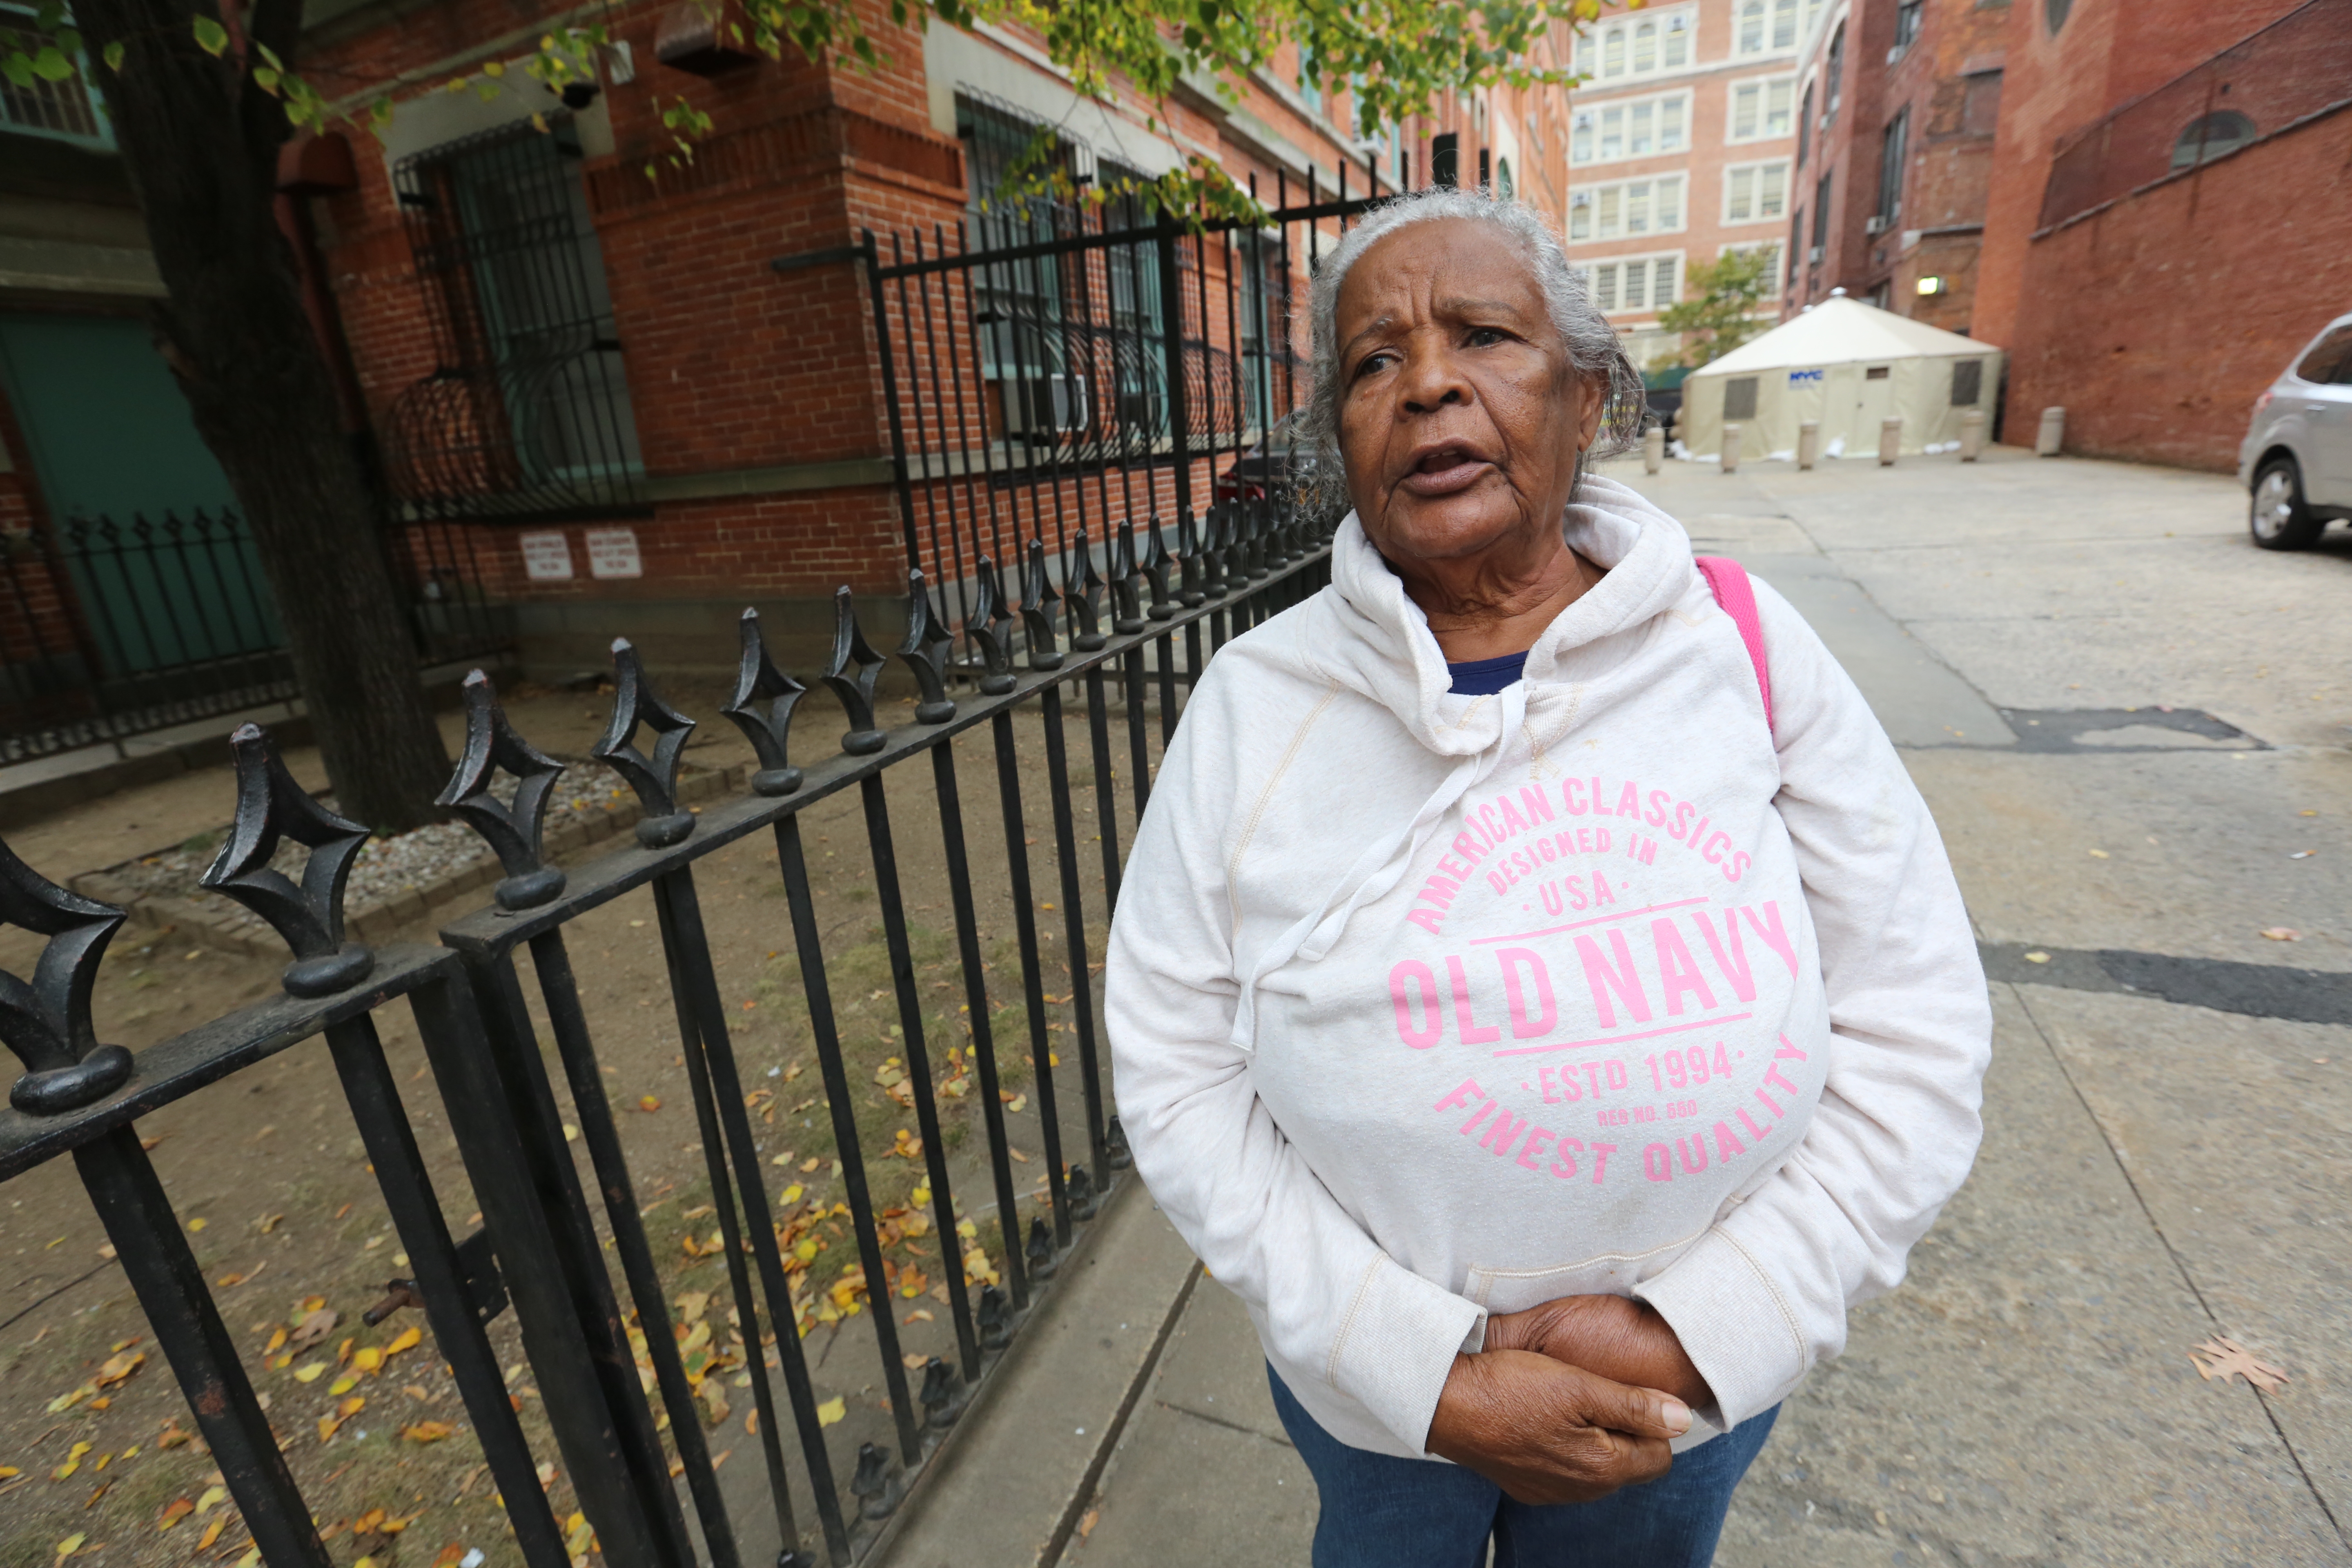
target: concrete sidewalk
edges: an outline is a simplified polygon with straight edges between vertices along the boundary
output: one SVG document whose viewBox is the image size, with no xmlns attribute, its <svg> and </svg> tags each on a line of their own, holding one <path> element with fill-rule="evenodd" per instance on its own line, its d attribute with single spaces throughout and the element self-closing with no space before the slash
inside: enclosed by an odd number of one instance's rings
<svg viewBox="0 0 2352 1568">
<path fill-rule="evenodd" d="M 1855 1310 L 1847 1351 L 1798 1392 L 1736 1501 L 1718 1561 L 1731 1568 L 1940 1563 L 2352 1564 L 2352 1242 L 2343 1214 L 2352 1167 L 2352 1030 L 2173 1004 L 2119 989 L 2000 983 L 1981 1157 L 1895 1294 Z M 1795 471 L 1787 466 L 1612 468 L 1685 521 L 1703 550 L 1736 555 L 1790 596 L 1840 656 L 1897 742 L 1940 823 L 1983 942 L 2352 973 L 2352 541 L 2294 556 L 2256 552 L 2244 539 L 2244 497 L 2227 478 L 1997 451 L 1975 467 L 1947 458 Z M 993 1389 L 950 1469 L 913 1505 L 890 1564 L 1303 1564 L 1317 1512 L 1310 1482 L 1276 1420 L 1246 1315 L 1213 1280 L 1200 1279 L 1143 1194 L 1129 1193 L 1088 1259 L 1120 1283 L 1118 1310 L 1054 1329 L 1078 1354 L 1034 1354 Z M 2186 1352 L 2221 1333 L 2290 1371 L 2278 1394 L 2200 1379 Z M 1158 1311 L 1167 1326 L 1155 1349 L 1129 1343 L 1130 1326 Z M 2244 732 L 2233 741 L 2181 723 L 2191 709 Z M 1053 1308 L 1083 1317 L 1083 1289 Z"/>
</svg>

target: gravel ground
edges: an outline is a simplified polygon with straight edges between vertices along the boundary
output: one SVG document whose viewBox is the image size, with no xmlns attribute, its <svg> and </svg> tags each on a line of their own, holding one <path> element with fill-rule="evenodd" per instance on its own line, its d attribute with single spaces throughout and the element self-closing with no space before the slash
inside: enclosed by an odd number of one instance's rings
<svg viewBox="0 0 2352 1568">
<path fill-rule="evenodd" d="M 430 888 L 454 874 L 493 859 L 488 846 L 468 826 L 453 820 L 370 840 L 352 865 L 344 907 L 352 915 L 379 906 L 406 890 Z M 130 859 L 107 868 L 104 874 L 145 896 L 189 899 L 218 913 L 222 925 L 260 931 L 264 922 L 241 906 L 200 886 L 229 830 L 226 826 L 194 836 L 175 847 Z M 550 802 L 546 827 L 551 834 L 570 816 L 584 817 L 624 808 L 635 799 L 618 773 L 600 763 L 574 763 L 565 769 L 562 788 Z M 278 868 L 298 880 L 308 859 L 308 850 L 289 842 L 281 851 Z M 511 801 L 517 782 L 502 775 L 492 787 L 501 801 Z M 335 805 L 331 795 L 321 801 L 331 811 Z"/>
</svg>

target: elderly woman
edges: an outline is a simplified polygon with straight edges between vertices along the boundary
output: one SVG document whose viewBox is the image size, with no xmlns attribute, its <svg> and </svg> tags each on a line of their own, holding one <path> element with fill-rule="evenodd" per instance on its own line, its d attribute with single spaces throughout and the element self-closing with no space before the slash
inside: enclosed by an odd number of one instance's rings
<svg viewBox="0 0 2352 1568">
<path fill-rule="evenodd" d="M 1640 406 L 1635 375 L 1549 229 L 1522 206 L 1437 191 L 1377 211 L 1328 256 L 1313 285 L 1314 407 L 1354 506 L 1334 542 L 1331 586 L 1227 647 L 1204 673 L 1150 795 L 1111 934 L 1107 996 L 1119 1107 L 1139 1169 L 1160 1205 L 1258 1327 L 1280 1415 L 1321 1490 L 1318 1568 L 1427 1568 L 1496 1564 L 1707 1563 L 1735 1488 L 1791 1390 L 1843 1343 L 1848 1308 L 1900 1282 L 1907 1253 L 1970 1167 L 1990 1024 L 1969 921 L 1931 817 L 1864 700 L 1803 619 L 1735 568 L 1720 605 L 1680 525 L 1629 489 L 1585 471 L 1589 458 L 1622 444 Z"/>
</svg>

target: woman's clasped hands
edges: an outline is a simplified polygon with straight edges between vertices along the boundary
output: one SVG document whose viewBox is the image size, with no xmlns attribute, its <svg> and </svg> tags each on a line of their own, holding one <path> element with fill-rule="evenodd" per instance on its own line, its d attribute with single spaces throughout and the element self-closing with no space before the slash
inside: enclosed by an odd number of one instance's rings
<svg viewBox="0 0 2352 1568">
<path fill-rule="evenodd" d="M 1582 1502 L 1664 1476 L 1670 1467 L 1669 1441 L 1689 1430 L 1693 1408 L 1712 1404 L 1712 1394 L 1662 1316 L 1645 1304 L 1615 1296 L 1576 1296 L 1489 1319 L 1482 1352 L 1456 1356 L 1426 1439 L 1428 1451 L 1486 1476 L 1517 1501 L 1532 1504 Z"/>
</svg>

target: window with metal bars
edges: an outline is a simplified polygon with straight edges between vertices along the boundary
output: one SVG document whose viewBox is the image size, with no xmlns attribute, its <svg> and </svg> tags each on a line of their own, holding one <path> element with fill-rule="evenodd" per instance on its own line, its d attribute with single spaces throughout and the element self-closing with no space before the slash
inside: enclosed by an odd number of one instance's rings
<svg viewBox="0 0 2352 1568">
<path fill-rule="evenodd" d="M 73 73 L 55 81 L 36 73 L 23 85 L 0 75 L 0 129 L 110 150 L 115 141 L 103 111 L 92 97 L 88 85 L 87 58 L 76 60 Z M 0 57 L 18 50 L 37 60 L 56 40 L 39 31 L 34 13 L 22 7 L 0 5 Z"/>
<path fill-rule="evenodd" d="M 403 158 L 394 166 L 394 180 L 435 339 L 436 369 L 397 399 L 386 423 L 389 477 L 395 496 L 419 516 L 523 515 L 638 509 L 644 462 L 601 249 L 581 174 L 582 147 L 568 116 L 558 115 L 541 131 L 530 121 L 499 127 Z"/>
</svg>

